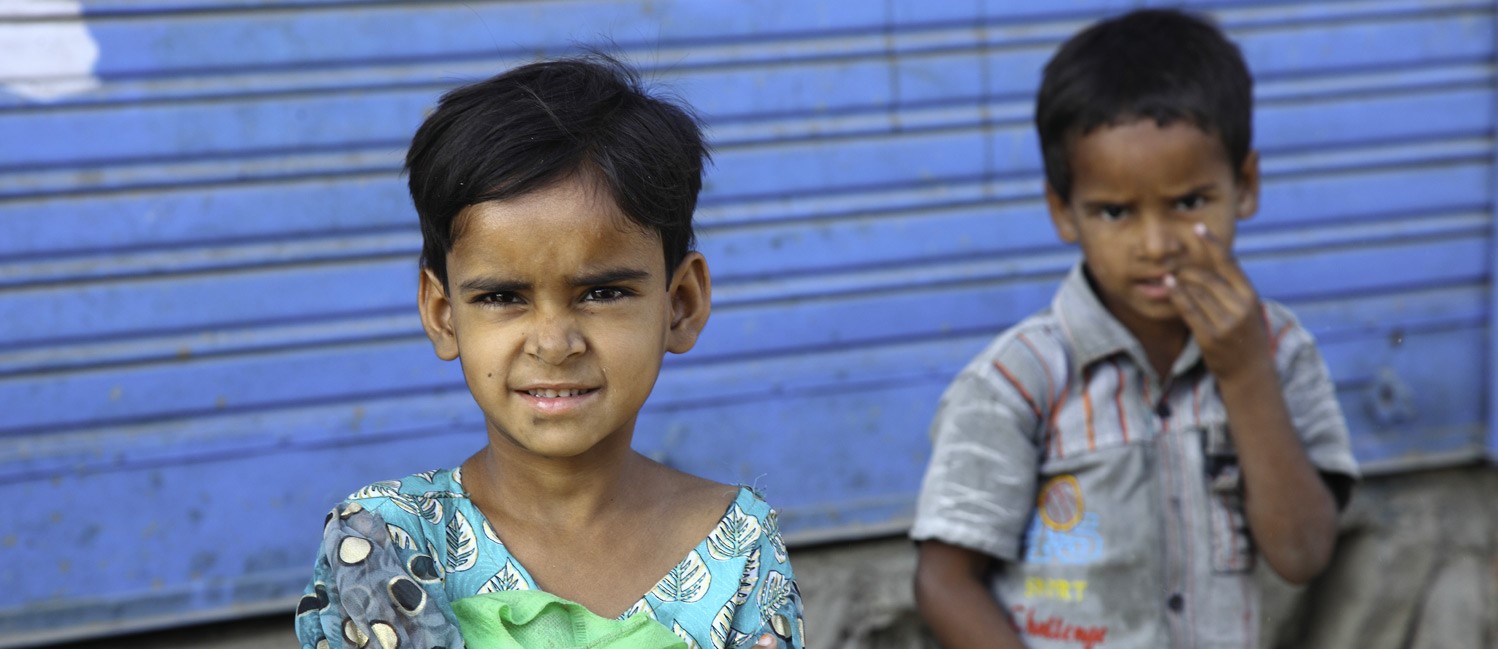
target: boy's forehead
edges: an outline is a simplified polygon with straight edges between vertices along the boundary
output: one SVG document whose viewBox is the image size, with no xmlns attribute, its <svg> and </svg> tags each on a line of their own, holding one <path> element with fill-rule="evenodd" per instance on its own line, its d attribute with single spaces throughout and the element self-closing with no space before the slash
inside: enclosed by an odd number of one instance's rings
<svg viewBox="0 0 1498 649">
<path fill-rule="evenodd" d="M 1079 189 L 1091 182 L 1115 180 L 1122 178 L 1136 179 L 1161 175 L 1182 178 L 1184 182 L 1190 179 L 1217 175 L 1224 168 L 1231 169 L 1226 150 L 1218 137 L 1187 120 L 1176 120 L 1162 125 L 1152 119 L 1142 118 L 1098 127 L 1074 139 L 1069 148 L 1074 186 Z"/>
</svg>

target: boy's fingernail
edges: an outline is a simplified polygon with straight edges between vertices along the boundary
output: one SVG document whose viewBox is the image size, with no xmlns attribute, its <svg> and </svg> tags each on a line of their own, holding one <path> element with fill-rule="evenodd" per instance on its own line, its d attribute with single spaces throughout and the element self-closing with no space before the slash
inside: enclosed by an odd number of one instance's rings
<svg viewBox="0 0 1498 649">
<path fill-rule="evenodd" d="M 1173 274 L 1166 274 L 1163 279 L 1163 283 L 1169 288 L 1174 288 L 1176 285 L 1176 279 Z"/>
<path fill-rule="evenodd" d="M 768 647 L 774 645 L 774 639 L 769 635 L 767 634 L 760 637 L 758 641 L 756 642 L 756 646 Z"/>
<path fill-rule="evenodd" d="M 1197 223 L 1194 225 L 1194 229 L 1197 234 L 1201 236 L 1206 236 L 1208 233 L 1207 227 L 1202 223 Z"/>
</svg>

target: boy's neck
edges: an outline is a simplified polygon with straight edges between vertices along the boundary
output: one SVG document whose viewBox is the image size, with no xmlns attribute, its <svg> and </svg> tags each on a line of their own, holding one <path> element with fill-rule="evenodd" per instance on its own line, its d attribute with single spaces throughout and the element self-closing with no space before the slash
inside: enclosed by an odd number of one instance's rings
<svg viewBox="0 0 1498 649">
<path fill-rule="evenodd" d="M 1089 287 L 1107 312 L 1140 344 L 1157 379 L 1163 383 L 1169 382 L 1175 362 L 1180 356 L 1190 338 L 1190 331 L 1183 319 L 1157 320 L 1134 316 L 1113 304 L 1099 288 L 1089 269 L 1085 269 L 1085 274 Z"/>
<path fill-rule="evenodd" d="M 1155 321 L 1131 324 L 1120 320 L 1128 331 L 1140 342 L 1149 363 L 1158 379 L 1163 383 L 1169 382 L 1175 362 L 1180 357 L 1190 337 L 1190 331 L 1182 321 L 1161 322 Z"/>
</svg>

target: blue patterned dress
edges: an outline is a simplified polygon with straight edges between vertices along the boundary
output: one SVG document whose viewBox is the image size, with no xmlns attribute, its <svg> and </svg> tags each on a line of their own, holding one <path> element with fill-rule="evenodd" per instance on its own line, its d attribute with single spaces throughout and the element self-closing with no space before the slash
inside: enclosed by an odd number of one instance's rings
<svg viewBox="0 0 1498 649">
<path fill-rule="evenodd" d="M 313 575 L 296 614 L 296 632 L 304 649 L 342 647 L 457 649 L 464 646 L 451 603 L 466 597 L 503 590 L 536 589 L 535 581 L 507 549 L 461 485 L 461 469 L 441 469 L 369 485 L 355 492 L 329 514 Z M 802 648 L 802 610 L 800 597 L 777 526 L 775 511 L 753 491 L 743 487 L 714 530 L 619 619 L 644 613 L 676 633 L 692 649 L 749 647 L 764 632 L 778 636 L 782 647 Z"/>
</svg>

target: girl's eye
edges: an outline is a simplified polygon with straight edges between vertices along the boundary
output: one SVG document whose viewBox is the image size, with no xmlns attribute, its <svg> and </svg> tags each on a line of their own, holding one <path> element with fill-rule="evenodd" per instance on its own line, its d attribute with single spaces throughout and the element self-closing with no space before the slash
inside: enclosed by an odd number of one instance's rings
<svg viewBox="0 0 1498 649">
<path fill-rule="evenodd" d="M 1176 209 L 1183 211 L 1191 211 L 1202 208 L 1206 202 L 1206 198 L 1199 194 L 1193 194 L 1181 198 L 1176 201 Z"/>
<path fill-rule="evenodd" d="M 500 293 L 490 293 L 481 295 L 476 298 L 474 302 L 484 305 L 497 306 L 517 304 L 521 301 L 517 294 L 505 292 Z"/>
<path fill-rule="evenodd" d="M 621 289 L 609 287 L 590 289 L 583 297 L 583 301 L 613 301 L 624 297 L 627 295 L 625 291 Z"/>
</svg>

